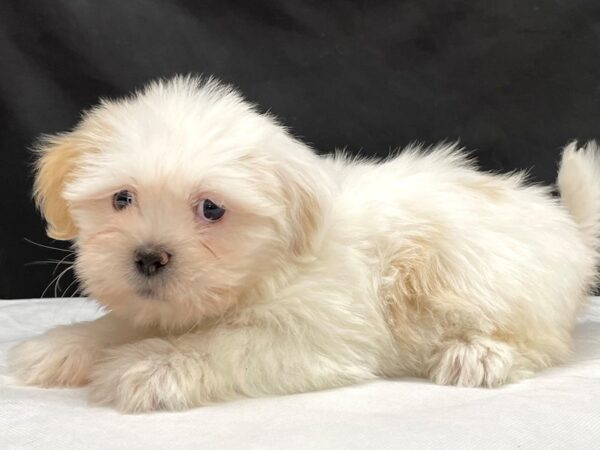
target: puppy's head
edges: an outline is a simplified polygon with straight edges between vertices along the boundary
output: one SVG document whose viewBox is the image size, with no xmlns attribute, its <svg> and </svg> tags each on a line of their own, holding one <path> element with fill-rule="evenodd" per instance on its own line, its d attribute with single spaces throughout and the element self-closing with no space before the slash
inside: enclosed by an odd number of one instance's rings
<svg viewBox="0 0 600 450">
<path fill-rule="evenodd" d="M 328 192 L 317 157 L 306 147 L 294 139 L 270 117 L 258 113 L 230 88 L 211 81 L 205 82 L 192 78 L 177 78 L 167 82 L 156 82 L 131 97 L 118 101 L 106 101 L 86 114 L 74 131 L 45 139 L 40 145 L 34 195 L 48 223 L 48 234 L 55 239 L 73 240 L 77 251 L 76 272 L 87 294 L 97 299 L 116 314 L 140 324 L 154 324 L 168 328 L 188 327 L 207 317 L 220 315 L 257 290 L 264 278 L 316 250 Z"/>
</svg>

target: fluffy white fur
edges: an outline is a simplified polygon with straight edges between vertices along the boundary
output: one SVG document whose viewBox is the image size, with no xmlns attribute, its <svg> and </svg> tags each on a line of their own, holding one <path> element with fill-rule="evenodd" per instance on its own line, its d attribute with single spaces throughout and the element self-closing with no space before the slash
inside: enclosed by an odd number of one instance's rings
<svg viewBox="0 0 600 450">
<path fill-rule="evenodd" d="M 77 253 L 76 271 L 88 295 L 98 300 L 109 312 L 97 321 L 62 327 L 16 347 L 9 358 L 13 373 L 24 383 L 45 386 L 89 385 L 90 400 L 130 413 L 162 409 L 177 410 L 240 397 L 302 392 L 362 382 L 379 377 L 422 376 L 443 384 L 492 387 L 513 381 L 563 360 L 569 350 L 574 319 L 595 280 L 600 231 L 600 152 L 593 142 L 578 150 L 572 143 L 564 151 L 558 182 L 563 199 L 552 198 L 550 188 L 526 184 L 523 174 L 495 175 L 478 172 L 469 158 L 452 144 L 429 149 L 409 148 L 380 164 L 340 155 L 320 158 L 270 117 L 259 113 L 229 87 L 188 77 L 153 83 L 128 99 L 105 101 L 87 113 L 74 131 L 45 139 L 40 145 L 35 196 L 48 222 L 51 237 L 72 240 Z M 135 272 L 133 251 L 144 244 L 167 247 L 173 258 L 162 275 L 147 281 Z M 197 203 L 206 197 L 227 208 L 222 221 L 208 224 L 195 213 Z M 113 195 L 124 188 L 136 193 L 136 203 L 121 212 L 112 208 Z"/>
</svg>

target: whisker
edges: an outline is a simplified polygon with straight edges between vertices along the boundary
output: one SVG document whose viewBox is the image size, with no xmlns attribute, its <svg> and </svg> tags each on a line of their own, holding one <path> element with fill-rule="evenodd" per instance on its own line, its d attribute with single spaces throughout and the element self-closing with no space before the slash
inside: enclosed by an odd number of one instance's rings
<svg viewBox="0 0 600 450">
<path fill-rule="evenodd" d="M 176 338 L 176 340 L 178 340 L 182 337 L 189 333 L 193 330 L 201 323 L 202 319 L 203 318 L 199 318 L 194 322 L 193 322 L 186 332 L 181 335 L 180 338 Z"/>
<path fill-rule="evenodd" d="M 43 291 L 40 297 L 43 298 L 48 290 L 52 285 L 53 283 L 58 282 L 60 281 L 60 277 L 66 273 L 67 271 L 72 269 L 74 267 L 70 266 L 69 266 L 59 274 L 50 281 L 50 282 Z"/>
<path fill-rule="evenodd" d="M 73 268 L 71 265 L 70 267 L 68 267 L 60 273 L 57 280 L 55 284 L 54 292 L 54 296 L 55 298 L 59 297 L 60 283 L 60 282 L 62 278 L 67 272 Z"/>
<path fill-rule="evenodd" d="M 74 253 L 74 251 L 72 250 L 65 249 L 42 244 L 34 241 L 27 238 L 23 238 L 25 241 L 31 244 L 35 245 L 39 247 L 63 252 Z"/>
<path fill-rule="evenodd" d="M 65 262 L 65 259 L 72 255 L 73 254 L 66 254 L 68 255 L 64 256 L 56 266 L 53 271 L 52 274 L 53 275 L 55 274 L 58 268 L 59 264 L 69 264 L 73 265 L 74 263 L 74 261 L 69 261 Z"/>
<path fill-rule="evenodd" d="M 69 264 L 71 265 L 75 263 L 72 261 L 66 261 L 52 260 L 48 260 L 46 261 L 35 261 L 27 263 L 24 263 L 24 266 L 38 265 L 49 264 L 57 264 L 55 265 L 62 264 Z"/>
<path fill-rule="evenodd" d="M 201 239 L 200 242 L 214 257 L 218 259 L 218 257 L 214 251 L 204 242 Z"/>
<path fill-rule="evenodd" d="M 72 286 L 76 284 L 78 280 L 76 279 L 74 279 L 67 287 L 63 292 L 63 298 L 66 297 L 69 290 Z M 72 298 L 74 295 L 80 289 L 76 288 L 73 295 L 69 296 Z"/>
</svg>

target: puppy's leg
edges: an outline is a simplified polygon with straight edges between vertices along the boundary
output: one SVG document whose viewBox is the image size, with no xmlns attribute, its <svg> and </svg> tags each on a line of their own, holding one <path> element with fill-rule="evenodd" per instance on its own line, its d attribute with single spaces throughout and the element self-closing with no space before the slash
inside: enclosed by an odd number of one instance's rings
<svg viewBox="0 0 600 450">
<path fill-rule="evenodd" d="M 446 340 L 434 350 L 427 364 L 429 378 L 436 383 L 446 385 L 455 385 L 469 387 L 496 387 L 505 383 L 513 378 L 512 373 L 515 367 L 516 351 L 510 344 L 490 338 L 476 336 L 471 338 Z"/>
<path fill-rule="evenodd" d="M 338 346 L 338 352 L 328 352 L 325 345 L 318 349 L 311 346 L 306 340 L 291 336 L 284 330 L 275 331 L 256 327 L 220 328 L 201 334 L 189 334 L 178 337 L 148 339 L 109 350 L 106 357 L 95 366 L 91 376 L 90 399 L 95 403 L 111 405 L 124 412 L 144 412 L 158 409 L 179 410 L 244 396 L 255 396 L 302 392 L 349 384 L 374 377 L 374 373 L 367 363 L 358 361 L 355 353 Z"/>
<path fill-rule="evenodd" d="M 10 350 L 8 358 L 9 371 L 21 382 L 28 385 L 39 385 L 45 387 L 85 385 L 88 381 L 90 369 L 99 356 L 102 350 L 108 347 L 130 341 L 140 337 L 140 332 L 135 330 L 112 315 L 108 314 L 94 321 L 79 323 L 55 328 L 40 336 L 21 343 Z"/>
</svg>

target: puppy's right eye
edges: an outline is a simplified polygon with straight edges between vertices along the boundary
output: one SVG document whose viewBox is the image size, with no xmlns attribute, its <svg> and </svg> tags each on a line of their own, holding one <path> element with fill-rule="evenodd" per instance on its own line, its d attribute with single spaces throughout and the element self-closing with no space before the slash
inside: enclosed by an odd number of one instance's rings
<svg viewBox="0 0 600 450">
<path fill-rule="evenodd" d="M 119 211 L 124 209 L 134 203 L 135 197 L 132 192 L 126 190 L 122 190 L 113 195 L 113 206 L 115 210 Z"/>
</svg>

